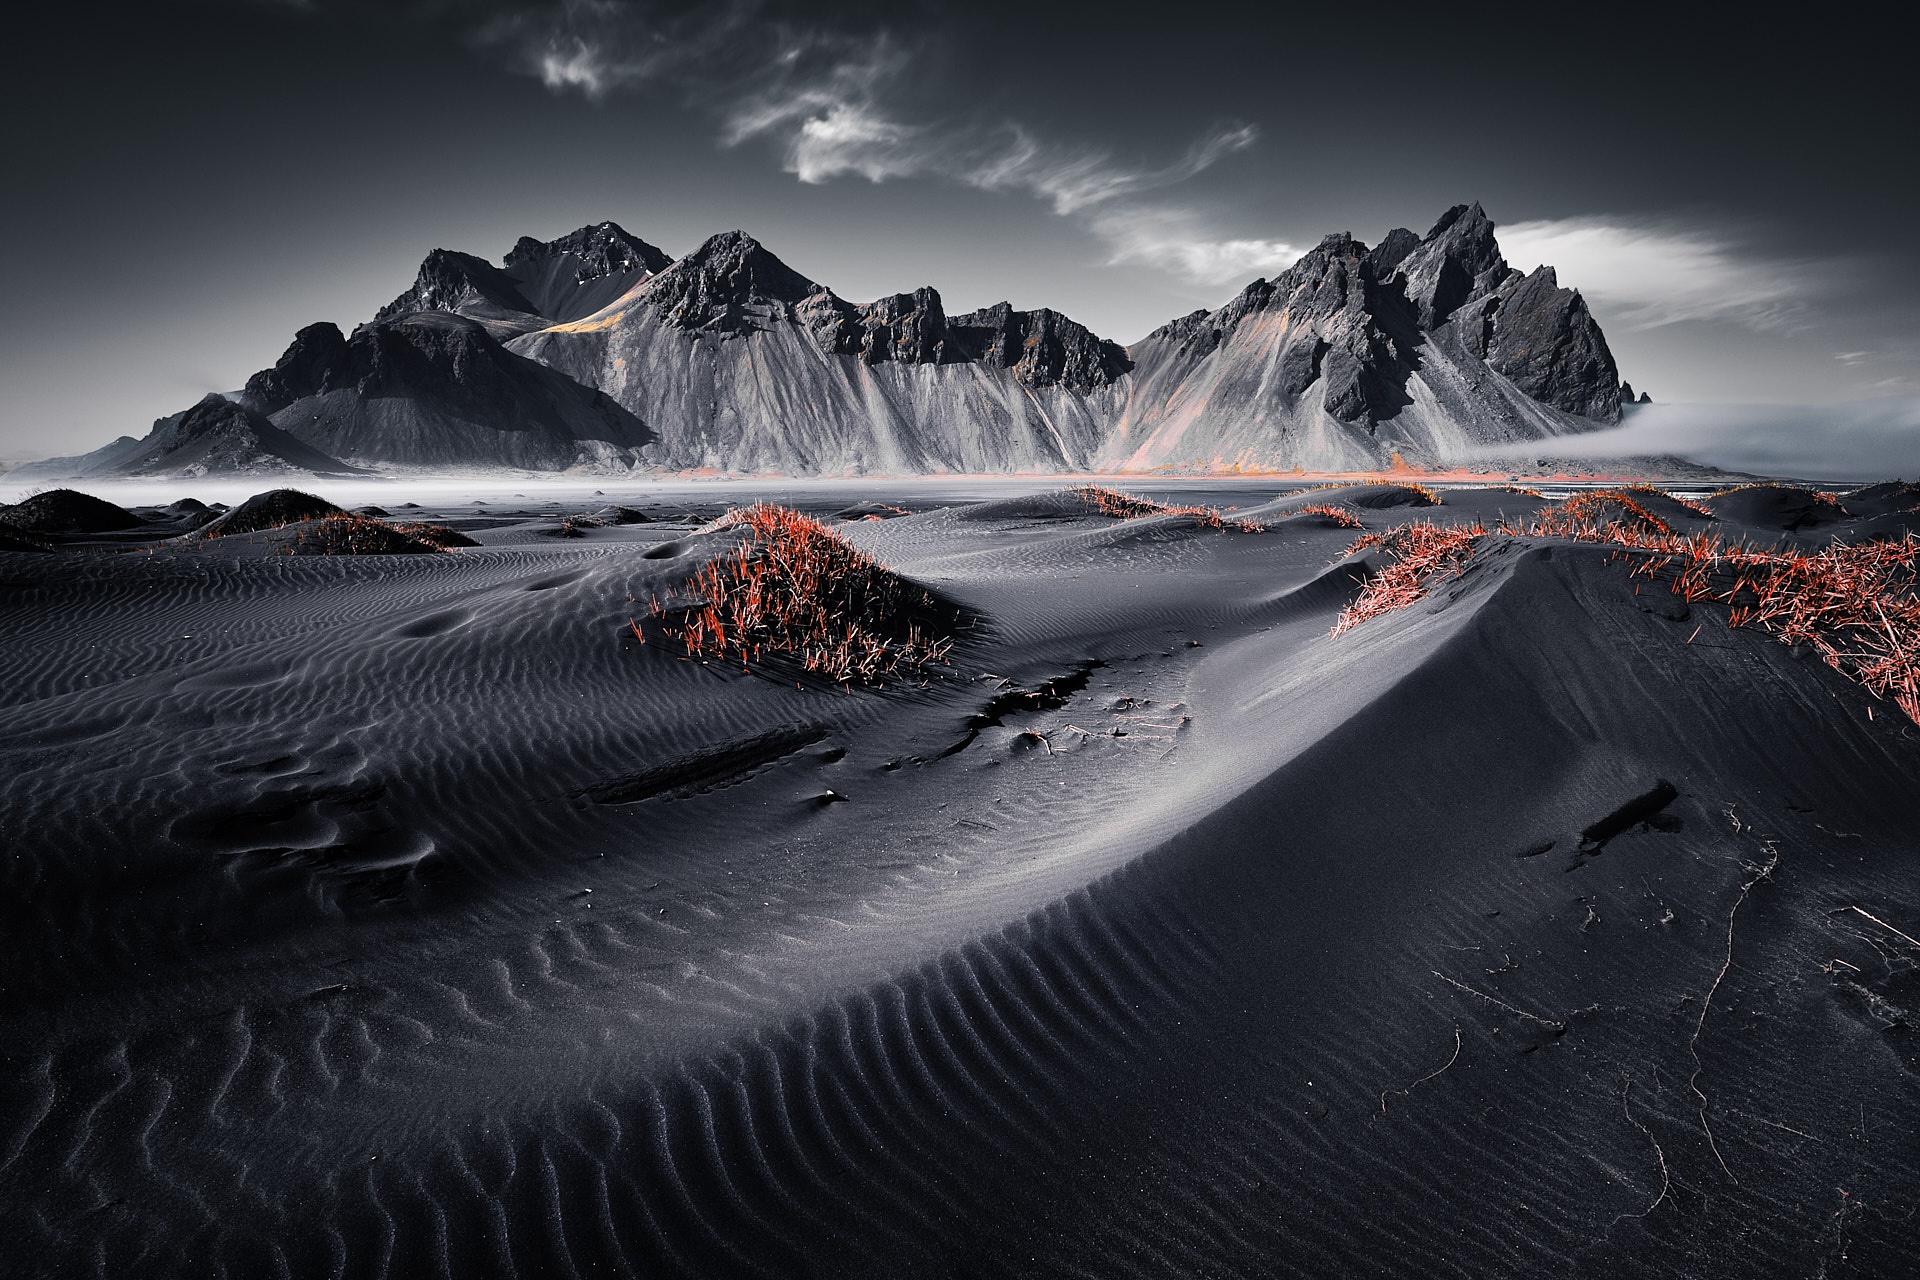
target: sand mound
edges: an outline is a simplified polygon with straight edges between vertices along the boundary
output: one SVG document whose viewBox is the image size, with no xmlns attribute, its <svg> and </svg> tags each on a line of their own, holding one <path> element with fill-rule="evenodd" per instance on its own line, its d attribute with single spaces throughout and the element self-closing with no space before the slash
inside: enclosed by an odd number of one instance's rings
<svg viewBox="0 0 1920 1280">
<path fill-rule="evenodd" d="M 853 521 L 873 519 L 884 520 L 911 514 L 904 508 L 874 501 L 864 501 L 852 505 L 834 513 L 830 518 L 843 521 Z"/>
<path fill-rule="evenodd" d="M 467 535 L 442 525 L 408 522 L 397 522 L 392 527 L 398 532 L 441 549 L 449 549 L 476 547 L 482 544 Z"/>
<path fill-rule="evenodd" d="M 1847 511 L 1857 515 L 1874 516 L 1910 512 L 1920 508 L 1920 484 L 1896 480 L 1868 486 L 1842 495 L 1841 500 Z"/>
<path fill-rule="evenodd" d="M 437 544 L 381 522 L 343 513 L 281 526 L 268 531 L 272 543 L 281 547 L 285 554 L 297 556 L 324 555 L 328 556 L 401 555 L 436 553 L 443 549 Z"/>
<path fill-rule="evenodd" d="M 969 518 L 944 511 L 832 529 L 841 540 L 984 618 L 941 679 L 877 696 L 674 660 L 627 620 L 748 544 L 731 525 L 660 561 L 612 536 L 563 545 L 527 536 L 461 556 L 9 556 L 0 578 L 0 834 L 0 1220 L 22 1275 L 670 1276 L 1645 1276 L 1905 1275 L 1911 1268 L 1920 1138 L 1911 1028 L 1920 1024 L 1920 739 L 1911 721 L 1817 657 L 1635 573 L 1641 546 L 1487 534 L 1464 577 L 1437 573 L 1419 604 L 1328 637 L 1360 583 L 1329 555 L 1351 535 L 1223 537 L 1175 520 Z M 1773 593 L 1801 613 L 1889 566 L 1832 557 Z M 1439 522 L 1494 518 L 1448 493 Z"/>
<path fill-rule="evenodd" d="M 300 522 L 344 515 L 341 509 L 322 498 L 293 489 L 278 489 L 253 496 L 202 528 L 197 536 L 214 538 L 269 530 Z"/>
<path fill-rule="evenodd" d="M 1369 509 L 1389 509 L 1399 507 L 1425 507 L 1441 505 L 1443 500 L 1438 492 L 1425 486 L 1412 483 L 1391 483 L 1387 484 L 1346 486 L 1327 490 L 1321 500 L 1338 502 Z"/>
<path fill-rule="evenodd" d="M 69 489 L 57 489 L 36 494 L 11 507 L 0 507 L 0 520 L 31 533 L 84 534 L 114 532 L 137 528 L 146 523 L 138 516 L 118 506 L 87 494 Z"/>
<path fill-rule="evenodd" d="M 1710 496 L 1702 502 L 1717 518 L 1758 529 L 1783 532 L 1794 532 L 1844 521 L 1848 514 L 1840 500 L 1823 492 L 1784 485 L 1756 484 L 1724 491 Z"/>
<path fill-rule="evenodd" d="M 876 685 L 888 680 L 921 680 L 944 663 L 954 643 L 959 611 L 846 543 L 818 522 L 785 508 L 763 505 L 728 512 L 716 529 L 738 533 L 738 546 L 701 567 L 682 595 L 651 603 L 649 630 L 692 657 L 710 656 L 750 667 L 764 658 L 785 659 L 811 673 L 839 683 Z M 636 622 L 635 637 L 645 639 Z"/>
<path fill-rule="evenodd" d="M 653 523 L 653 518 L 636 509 L 619 505 L 609 505 L 591 513 L 591 518 L 604 525 L 620 526 Z"/>
</svg>

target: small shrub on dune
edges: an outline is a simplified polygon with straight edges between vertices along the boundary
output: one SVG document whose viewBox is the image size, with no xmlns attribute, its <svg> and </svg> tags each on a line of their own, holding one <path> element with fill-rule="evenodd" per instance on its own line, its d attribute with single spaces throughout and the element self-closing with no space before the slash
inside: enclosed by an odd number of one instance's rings
<svg viewBox="0 0 1920 1280">
<path fill-rule="evenodd" d="M 1618 492 L 1627 494 L 1640 493 L 1667 499 L 1705 519 L 1716 519 L 1715 513 L 1699 502 L 1679 496 L 1645 483 L 1634 483 L 1622 487 Z"/>
<path fill-rule="evenodd" d="M 401 522 L 391 525 L 395 530 L 410 537 L 443 550 L 474 547 L 482 544 L 465 534 L 441 525 Z"/>
<path fill-rule="evenodd" d="M 924 679 L 929 669 L 943 663 L 953 644 L 958 612 L 894 573 L 811 518 L 787 509 L 763 504 L 727 513 L 714 527 L 741 533 L 739 546 L 703 566 L 688 585 L 688 599 L 650 606 L 649 628 L 691 657 L 712 657 L 738 662 L 746 669 L 772 655 L 794 660 L 805 670 L 840 684 L 878 685 L 891 678 Z M 633 632 L 644 644 L 647 634 L 636 621 Z"/>
<path fill-rule="evenodd" d="M 1831 666 L 1878 696 L 1890 698 L 1908 717 L 1920 724 L 1920 537 L 1832 545 L 1818 552 L 1732 544 L 1710 533 L 1679 534 L 1620 491 L 1598 491 L 1573 498 L 1523 526 L 1503 525 L 1496 533 L 1509 537 L 1543 537 L 1612 545 L 1633 556 L 1632 574 L 1669 582 L 1671 591 L 1689 601 L 1726 605 L 1728 628 L 1758 627 L 1785 643 L 1808 645 Z M 1437 578 L 1461 572 L 1484 529 L 1476 526 L 1443 527 L 1421 521 L 1357 540 L 1348 555 L 1376 546 L 1395 558 L 1339 617 L 1332 634 L 1420 600 Z"/>
<path fill-rule="evenodd" d="M 1330 504 L 1321 503 L 1307 505 L 1288 511 L 1286 519 L 1294 516 L 1315 515 L 1326 518 L 1339 527 L 1357 529 L 1364 528 L 1363 522 L 1347 509 Z"/>
<path fill-rule="evenodd" d="M 1410 491 L 1419 495 L 1426 500 L 1426 504 L 1435 506 L 1444 505 L 1444 501 L 1440 492 L 1428 486 L 1415 482 L 1400 480 L 1390 482 L 1396 487 Z"/>
<path fill-rule="evenodd" d="M 1672 526 L 1623 489 L 1585 491 L 1574 494 L 1555 506 L 1541 512 L 1535 517 L 1531 529 L 1538 536 L 1579 537 L 1581 531 L 1603 528 L 1611 524 L 1621 523 L 1663 534 L 1673 534 Z"/>
<path fill-rule="evenodd" d="M 281 550 L 286 555 L 379 555 L 437 553 L 441 548 L 427 541 L 417 538 L 379 521 L 351 515 L 342 514 L 310 521 L 290 531 L 294 539 Z"/>
<path fill-rule="evenodd" d="M 1774 634 L 1784 643 L 1810 645 L 1827 663 L 1877 695 L 1891 698 L 1915 722 L 1920 724 L 1920 539 L 1909 533 L 1903 539 L 1832 545 L 1818 552 L 1728 544 L 1717 536 L 1660 534 L 1618 524 L 1569 535 L 1581 541 L 1607 542 L 1643 554 L 1631 572 L 1670 583 L 1671 590 L 1690 602 L 1709 601 L 1729 606 L 1728 628 L 1755 626 Z"/>
<path fill-rule="evenodd" d="M 194 539 L 213 539 L 241 534 L 264 532 L 301 522 L 346 515 L 339 507 L 324 499 L 298 490 L 278 489 L 255 495 L 188 536 Z"/>
<path fill-rule="evenodd" d="M 1366 534 L 1348 548 L 1346 556 L 1376 548 L 1392 558 L 1389 564 L 1369 580 L 1355 601 L 1341 612 L 1330 634 L 1336 636 L 1369 619 L 1411 605 L 1426 595 L 1435 579 L 1460 573 L 1466 566 L 1475 546 L 1488 532 L 1480 523 L 1450 526 L 1419 520 L 1390 530 Z"/>
<path fill-rule="evenodd" d="M 1083 501 L 1097 514 L 1128 520 L 1157 515 L 1175 515 L 1191 518 L 1204 527 L 1218 529 L 1232 529 L 1243 532 L 1262 532 L 1266 527 L 1255 521 L 1242 519 L 1229 519 L 1214 508 L 1195 505 L 1176 505 L 1164 504 L 1096 485 L 1082 485 L 1068 491 Z"/>
</svg>

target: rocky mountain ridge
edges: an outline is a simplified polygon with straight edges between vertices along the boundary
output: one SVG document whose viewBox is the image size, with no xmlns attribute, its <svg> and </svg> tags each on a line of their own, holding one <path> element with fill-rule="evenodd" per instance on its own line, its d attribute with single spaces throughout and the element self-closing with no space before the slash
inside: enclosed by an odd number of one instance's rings
<svg viewBox="0 0 1920 1280">
<path fill-rule="evenodd" d="M 1504 262 L 1491 221 L 1477 204 L 1450 208 L 1424 237 L 1398 228 L 1371 247 L 1346 234 L 1331 235 L 1276 277 L 1254 281 L 1219 308 L 1185 315 L 1125 349 L 1053 309 L 1016 310 L 1008 302 L 951 317 L 932 286 L 856 304 L 797 272 L 742 230 L 716 235 L 678 260 L 607 221 L 546 243 L 523 236 L 497 265 L 449 249 L 428 254 L 412 287 L 348 336 L 328 323 L 303 329 L 275 367 L 257 374 L 233 401 L 297 443 L 354 466 L 877 474 L 1175 469 L 1368 469 L 1395 459 L 1441 464 L 1479 446 L 1537 440 L 1613 425 L 1632 396 L 1585 301 L 1547 266 L 1524 274 Z M 73 462 L 113 471 L 125 441 Z"/>
</svg>

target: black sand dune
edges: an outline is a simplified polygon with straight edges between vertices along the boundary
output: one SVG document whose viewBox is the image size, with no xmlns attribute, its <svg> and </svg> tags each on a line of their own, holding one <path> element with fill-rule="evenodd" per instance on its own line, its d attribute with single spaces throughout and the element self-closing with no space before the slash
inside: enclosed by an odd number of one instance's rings
<svg viewBox="0 0 1920 1280">
<path fill-rule="evenodd" d="M 138 555 L 0 554 L 0 1218 L 18 1275 L 338 1276 L 1887 1276 L 1905 1274 L 1919 1239 L 1920 1153 L 1920 727 L 1820 662 L 1701 604 L 1654 607 L 1612 548 L 1544 539 L 1505 540 L 1415 606 L 1327 635 L 1357 586 L 1350 531 L 1281 516 L 1307 499 L 1352 507 L 1369 525 L 1531 516 L 1544 500 L 1492 489 L 1446 492 L 1440 507 L 1374 506 L 1338 489 L 1244 505 L 1279 521 L 1266 534 L 1210 529 L 1178 515 L 1118 521 L 1059 494 L 836 525 L 842 535 L 982 621 L 928 684 L 844 692 L 636 644 L 631 620 L 728 544 L 678 519 L 544 538 L 551 514 L 418 511 L 482 544 L 448 556 L 250 557 L 243 537 Z M 1715 533 L 1778 536 L 1720 509 Z"/>
<path fill-rule="evenodd" d="M 140 516 L 94 496 L 70 489 L 54 489 L 35 494 L 11 506 L 0 506 L 0 522 L 30 533 L 49 534 L 82 534 L 114 532 L 137 528 L 146 523 Z"/>
</svg>

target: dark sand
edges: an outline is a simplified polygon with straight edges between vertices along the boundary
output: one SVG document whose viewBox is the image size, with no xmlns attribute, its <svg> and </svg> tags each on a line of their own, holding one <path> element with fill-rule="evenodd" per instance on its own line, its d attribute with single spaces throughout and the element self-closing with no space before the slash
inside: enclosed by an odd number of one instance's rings
<svg viewBox="0 0 1920 1280">
<path fill-rule="evenodd" d="M 697 529 L 724 504 L 613 496 L 650 520 L 538 500 L 381 505 L 481 542 L 443 555 L 284 556 L 273 532 L 127 551 L 124 529 L 0 558 L 0 1271 L 17 1276 L 1904 1276 L 1920 1243 L 1920 727 L 1813 658 L 1637 583 L 1605 546 L 1518 541 L 1415 606 L 1328 638 L 1356 571 L 1333 563 L 1355 534 L 1309 515 L 1254 536 L 1162 516 L 1120 523 L 1055 495 L 941 508 L 879 486 L 814 494 L 850 540 L 977 615 L 948 675 L 920 688 L 845 693 L 637 646 L 628 621 L 719 545 Z M 1768 492 L 1719 500 L 1717 522 L 1672 505 L 1675 524 L 1807 545 L 1906 520 L 1891 497 L 1854 517 Z M 1235 489 L 1243 515 L 1349 498 L 1368 526 L 1533 513 L 1540 498 L 1459 490 L 1427 509 L 1375 490 L 1277 496 Z"/>
</svg>

